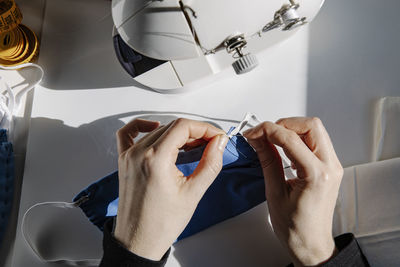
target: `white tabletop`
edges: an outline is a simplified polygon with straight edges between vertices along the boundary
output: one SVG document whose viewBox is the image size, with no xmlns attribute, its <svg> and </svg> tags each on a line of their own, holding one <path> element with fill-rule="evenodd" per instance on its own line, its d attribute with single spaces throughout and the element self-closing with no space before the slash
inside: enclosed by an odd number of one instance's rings
<svg viewBox="0 0 400 267">
<path fill-rule="evenodd" d="M 397 17 L 373 16 L 378 6 L 371 7 L 370 14 L 358 14 L 356 8 L 366 3 L 356 2 L 350 4 L 344 0 L 327 3 L 323 11 L 313 24 L 310 39 L 307 27 L 290 39 L 259 55 L 260 67 L 243 76 L 234 76 L 232 71 L 225 72 L 225 78 L 204 88 L 178 95 L 163 95 L 144 89 L 129 78 L 119 65 L 113 50 L 111 36 L 112 25 L 108 1 L 89 0 L 83 1 L 53 0 L 47 2 L 39 63 L 44 67 L 46 72 L 45 81 L 35 91 L 20 208 L 19 225 L 23 214 L 34 203 L 45 201 L 70 201 L 80 190 L 117 167 L 114 133 L 129 117 L 163 111 L 192 113 L 211 117 L 240 120 L 246 111 L 252 111 L 264 120 L 275 120 L 281 117 L 309 115 L 321 116 L 331 134 L 337 151 L 345 166 L 368 161 L 371 121 L 372 100 L 380 96 L 398 94 L 398 74 L 393 72 L 400 62 L 400 56 L 394 52 L 400 43 L 399 37 L 379 31 L 373 20 L 365 28 L 352 20 L 341 23 L 334 18 L 340 18 L 343 11 L 350 18 L 356 13 L 365 23 L 376 17 L 377 25 L 384 23 L 387 29 L 395 25 Z M 266 224 L 266 210 L 263 204 L 248 212 L 178 243 L 167 266 L 272 266 L 283 266 L 289 261 Z M 78 257 L 99 257 L 101 253 L 101 233 L 79 213 L 71 215 L 71 219 L 56 217 L 52 210 L 40 219 L 47 221 L 40 230 L 41 244 L 44 253 L 61 253 Z M 18 229 L 12 266 L 54 266 L 39 261 L 25 244 Z M 382 51 L 369 33 L 370 28 L 390 40 L 387 51 Z M 60 231 L 70 241 L 79 242 L 80 246 L 62 242 Z M 166 120 L 173 118 L 165 114 L 154 118 Z M 69 239 L 65 235 L 69 230 L 77 235 Z M 396 3 L 386 10 L 394 10 L 400 6 Z M 372 65 L 377 58 L 381 64 L 377 66 Z M 365 66 L 363 59 L 369 64 L 367 70 L 363 71 Z M 369 0 L 370 4 L 382 5 Z M 332 25 L 338 25 L 333 32 Z M 341 39 L 344 32 L 346 39 Z"/>
<path fill-rule="evenodd" d="M 46 201 L 69 201 L 87 185 L 117 168 L 116 158 L 115 131 L 132 116 L 141 116 L 155 111 L 153 118 L 166 121 L 174 117 L 163 112 L 175 113 L 180 112 L 225 119 L 240 120 L 247 111 L 255 112 L 263 120 L 275 120 L 283 116 L 305 115 L 306 89 L 307 49 L 308 32 L 306 28 L 284 43 L 260 55 L 260 67 L 244 76 L 235 76 L 232 70 L 228 70 L 220 81 L 184 94 L 174 95 L 164 95 L 144 89 L 129 78 L 117 61 L 113 50 L 111 37 L 112 23 L 108 1 L 83 1 L 54 0 L 47 2 L 39 63 L 44 67 L 46 73 L 44 82 L 35 90 L 19 216 L 19 226 L 24 212 L 35 203 Z M 264 204 L 245 214 L 220 224 L 181 242 L 175 247 L 167 266 L 189 265 L 194 266 L 242 266 L 246 263 L 283 265 L 290 262 L 266 224 L 266 209 Z M 40 225 L 38 241 L 43 253 L 47 255 L 69 256 L 79 258 L 101 257 L 101 234 L 81 213 L 67 214 L 60 221 L 61 215 L 50 209 L 48 213 L 39 217 L 44 223 Z M 53 266 L 39 261 L 25 243 L 18 227 L 12 266 Z M 231 124 L 215 121 L 226 129 Z M 70 215 L 77 220 L 70 219 Z"/>
</svg>

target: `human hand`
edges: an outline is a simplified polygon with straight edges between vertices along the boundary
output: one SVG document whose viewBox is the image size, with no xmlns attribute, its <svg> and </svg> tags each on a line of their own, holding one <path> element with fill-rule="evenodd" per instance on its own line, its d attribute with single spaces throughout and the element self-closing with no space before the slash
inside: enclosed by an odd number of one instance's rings
<svg viewBox="0 0 400 267">
<path fill-rule="evenodd" d="M 273 228 L 278 238 L 288 250 L 291 255 L 296 266 L 312 266 L 320 264 L 328 260 L 334 255 L 336 250 L 332 234 L 332 224 L 334 209 L 343 173 L 343 169 L 337 157 L 327 132 L 318 118 L 287 118 L 279 120 L 275 123 L 265 122 L 245 132 L 244 135 L 256 151 L 263 169 L 263 173 L 265 178 L 266 194 L 270 216 Z M 291 161 L 293 166 L 297 171 L 297 178 L 285 180 L 281 159 L 274 145 L 280 146 Z"/>
<path fill-rule="evenodd" d="M 221 170 L 222 166 L 222 156 L 228 139 L 224 132 L 207 123 L 183 119 L 179 119 L 165 126 L 160 127 L 158 122 L 135 119 L 117 132 L 119 159 L 119 202 L 114 236 L 128 249 L 137 255 L 153 260 L 160 260 L 168 249 L 184 229 L 190 220 L 201 198 Z M 178 170 L 175 164 L 180 148 L 202 143 L 201 139 L 208 142 L 198 166 L 190 176 L 186 177 Z M 133 140 L 140 132 L 150 132 L 135 144 Z"/>
</svg>

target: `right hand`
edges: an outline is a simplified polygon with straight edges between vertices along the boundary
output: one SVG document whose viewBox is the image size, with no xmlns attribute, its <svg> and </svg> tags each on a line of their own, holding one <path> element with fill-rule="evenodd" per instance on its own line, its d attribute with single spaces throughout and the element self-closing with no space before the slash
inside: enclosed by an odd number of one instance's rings
<svg viewBox="0 0 400 267">
<path fill-rule="evenodd" d="M 222 157 L 228 138 L 223 131 L 207 123 L 183 119 L 179 119 L 165 126 L 160 127 L 158 122 L 136 119 L 129 123 L 118 131 L 117 136 L 119 156 L 119 200 L 114 237 L 130 251 L 142 257 L 158 261 L 182 232 L 190 220 L 201 198 L 217 176 L 222 167 Z M 207 143 L 201 159 L 193 173 L 186 177 L 175 165 L 180 148 L 196 146 L 205 142 Z M 141 132 L 151 132 L 136 142 L 133 140 Z"/>
<path fill-rule="evenodd" d="M 327 132 L 318 118 L 288 118 L 279 120 L 275 123 L 265 122 L 245 132 L 244 135 L 256 151 L 262 166 L 265 179 L 267 201 L 273 228 L 278 238 L 288 250 L 291 255 L 296 266 L 314 266 L 329 260 L 336 252 L 332 231 L 333 213 L 343 173 L 343 169 L 337 157 Z M 297 178 L 286 180 L 284 175 L 281 158 L 274 145 L 280 146 L 291 161 L 293 166 L 297 171 Z"/>
</svg>

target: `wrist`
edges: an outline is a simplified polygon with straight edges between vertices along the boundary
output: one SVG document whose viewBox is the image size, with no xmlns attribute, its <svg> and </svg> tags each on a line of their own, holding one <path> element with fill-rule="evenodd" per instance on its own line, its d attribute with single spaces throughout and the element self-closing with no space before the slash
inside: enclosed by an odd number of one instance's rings
<svg viewBox="0 0 400 267">
<path fill-rule="evenodd" d="M 289 246 L 291 247 L 290 252 L 293 258 L 293 262 L 295 266 L 318 266 L 328 261 L 337 254 L 337 250 L 333 238 L 331 238 L 324 242 L 318 242 L 311 245 L 305 245 L 307 246 L 297 244 L 297 246 L 295 245 Z"/>
<path fill-rule="evenodd" d="M 170 246 L 166 245 L 163 245 L 165 242 L 158 238 L 151 239 L 148 235 L 142 235 L 136 230 L 131 227 L 127 226 L 128 227 L 122 226 L 117 223 L 113 234 L 115 239 L 126 249 L 132 253 L 136 255 L 150 260 L 157 261 L 161 260 L 162 258 L 168 250 Z"/>
</svg>

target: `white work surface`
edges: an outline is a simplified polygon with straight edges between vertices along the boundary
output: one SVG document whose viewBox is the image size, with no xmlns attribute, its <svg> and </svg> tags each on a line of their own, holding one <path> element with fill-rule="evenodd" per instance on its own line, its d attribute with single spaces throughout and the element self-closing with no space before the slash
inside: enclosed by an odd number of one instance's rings
<svg viewBox="0 0 400 267">
<path fill-rule="evenodd" d="M 23 240 L 20 229 L 22 215 L 34 203 L 46 201 L 69 201 L 84 187 L 117 168 L 117 159 L 114 132 L 124 124 L 120 119 L 153 111 L 183 112 L 218 118 L 241 120 L 246 111 L 252 111 L 265 120 L 275 120 L 282 116 L 305 115 L 306 107 L 306 84 L 308 33 L 306 28 L 280 46 L 275 47 L 260 56 L 260 67 L 244 76 L 233 75 L 233 69 L 228 70 L 225 78 L 207 87 L 177 95 L 163 95 L 143 88 L 130 79 L 119 64 L 113 51 L 111 35 L 112 25 L 108 1 L 85 1 L 53 0 L 47 2 L 39 61 L 46 73 L 43 85 L 35 89 L 19 215 L 19 224 L 14 249 L 13 266 L 63 266 L 59 264 L 46 264 L 39 261 Z M 285 265 L 290 261 L 267 226 L 266 208 L 263 204 L 245 214 L 211 228 L 176 245 L 166 266 L 236 266 Z M 39 247 L 44 254 L 82 258 L 101 257 L 101 232 L 89 223 L 80 211 L 75 222 L 66 215 L 52 217 L 53 211 L 49 209 L 46 222 L 40 229 Z M 172 116 L 155 116 L 161 120 L 169 120 Z M 75 244 L 68 241 L 75 240 Z"/>
<path fill-rule="evenodd" d="M 328 1 L 321 14 L 313 24 L 309 43 L 309 30 L 305 28 L 289 40 L 259 55 L 260 67 L 243 76 L 230 75 L 234 71 L 228 70 L 225 78 L 204 88 L 178 95 L 162 95 L 145 89 L 131 80 L 119 65 L 113 50 L 111 36 L 112 25 L 108 1 L 89 0 L 83 1 L 47 0 L 39 62 L 46 70 L 45 81 L 35 91 L 18 223 L 22 218 L 22 214 L 34 203 L 46 201 L 70 201 L 80 190 L 117 167 L 114 133 L 124 123 L 118 119 L 142 115 L 144 111 L 187 112 L 211 117 L 240 120 L 246 111 L 252 111 L 264 120 L 275 120 L 281 117 L 307 114 L 322 117 L 330 133 L 337 151 L 344 165 L 366 162 L 368 158 L 371 124 L 370 115 L 375 97 L 400 94 L 397 86 L 400 82 L 398 72 L 400 59 L 396 49 L 400 43 L 399 36 L 384 29 L 391 29 L 395 34 L 399 24 L 396 14 L 387 15 L 400 4 L 390 1 L 376 2 L 369 0 L 369 4 L 385 6 L 384 13 L 375 14 L 375 6 L 358 14 L 358 8 L 367 4 L 360 0 L 350 4 L 346 0 Z M 270 266 L 283 266 L 289 262 L 277 241 L 266 225 L 266 205 L 262 204 L 249 212 L 215 226 L 176 245 L 167 266 Z M 67 217 L 50 217 L 41 230 L 40 245 L 44 252 L 51 254 L 73 255 L 77 258 L 101 256 L 101 233 L 82 216 L 78 224 Z M 18 226 L 12 266 L 65 266 L 61 264 L 47 264 L 40 262 L 24 242 Z M 385 41 L 386 49 L 374 39 Z M 66 241 L 79 240 L 72 246 Z M 348 20 L 341 22 L 343 13 Z M 166 120 L 172 117 L 155 116 Z M 79 220 L 78 212 L 73 218 Z M 381 38 L 374 38 L 378 32 Z M 63 239 L 56 239 L 64 233 Z M 350 38 L 358 38 L 356 43 Z"/>
</svg>

